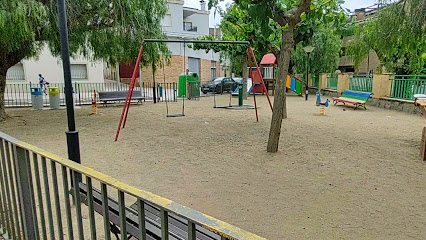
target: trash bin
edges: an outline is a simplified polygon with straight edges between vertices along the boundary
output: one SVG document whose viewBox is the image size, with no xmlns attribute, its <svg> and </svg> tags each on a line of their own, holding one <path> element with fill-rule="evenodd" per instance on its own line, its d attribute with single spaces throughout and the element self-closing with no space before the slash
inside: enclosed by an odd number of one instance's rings
<svg viewBox="0 0 426 240">
<path fill-rule="evenodd" d="M 193 72 L 189 72 L 187 76 L 185 74 L 181 74 L 179 77 L 178 96 L 181 97 L 187 97 L 187 94 L 188 85 L 187 82 L 198 82 L 198 86 L 199 84 L 199 78 L 198 74 Z M 193 95 L 194 94 L 192 97 L 195 97 L 200 95 L 199 91 L 199 87 L 198 89 L 198 93 L 197 91 L 193 91 Z M 191 97 L 191 96 L 188 96 L 190 99 Z M 194 86 L 196 85 L 195 83 Z"/>
<path fill-rule="evenodd" d="M 41 110 L 43 107 L 43 97 L 42 92 L 40 87 L 35 87 L 31 88 L 31 96 L 32 108 L 35 110 Z"/>
<path fill-rule="evenodd" d="M 53 109 L 59 109 L 60 107 L 59 89 L 58 87 L 50 87 L 49 90 L 49 98 L 50 108 Z"/>
<path fill-rule="evenodd" d="M 188 99 L 198 99 L 200 96 L 200 83 L 197 81 L 188 81 Z"/>
</svg>

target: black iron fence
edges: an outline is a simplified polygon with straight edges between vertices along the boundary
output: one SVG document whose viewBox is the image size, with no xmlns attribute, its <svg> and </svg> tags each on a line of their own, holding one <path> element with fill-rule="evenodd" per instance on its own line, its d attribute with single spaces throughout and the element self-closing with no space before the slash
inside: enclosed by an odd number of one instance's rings
<svg viewBox="0 0 426 240">
<path fill-rule="evenodd" d="M 94 91 L 99 92 L 128 91 L 130 85 L 116 82 L 104 83 L 77 83 L 77 82 L 73 84 L 73 98 L 76 105 L 84 105 L 91 104 L 94 97 Z M 134 91 L 140 91 L 142 95 L 148 101 L 154 99 L 154 92 L 158 102 L 169 101 L 176 101 L 177 97 L 177 83 L 162 83 L 142 82 L 141 86 L 135 87 Z M 5 91 L 5 98 L 4 102 L 6 107 L 27 107 L 31 106 L 31 87 L 41 87 L 40 84 L 25 83 L 19 84 L 7 84 Z M 65 105 L 65 95 L 64 91 L 65 87 L 65 83 L 52 83 L 42 88 L 43 94 L 43 102 L 44 106 L 49 106 L 48 87 L 57 87 L 59 90 L 60 105 Z"/>
</svg>

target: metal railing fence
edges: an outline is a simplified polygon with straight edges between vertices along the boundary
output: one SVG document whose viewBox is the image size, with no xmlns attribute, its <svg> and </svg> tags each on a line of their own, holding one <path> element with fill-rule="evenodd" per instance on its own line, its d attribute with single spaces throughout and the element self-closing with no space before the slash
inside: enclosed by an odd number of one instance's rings
<svg viewBox="0 0 426 240">
<path fill-rule="evenodd" d="M 94 97 L 94 90 L 98 92 L 107 91 L 128 91 L 130 85 L 116 82 L 106 83 L 83 83 L 73 82 L 73 98 L 76 105 L 84 105 L 91 104 Z M 12 84 L 7 84 L 5 90 L 5 97 L 4 101 L 6 107 L 27 107 L 31 106 L 31 93 L 30 91 L 31 87 L 40 87 L 40 84 L 24 83 L 16 83 Z M 177 83 L 173 82 L 171 83 L 156 83 L 156 93 L 157 100 L 161 102 L 166 100 L 166 96 L 168 101 L 176 101 L 177 91 Z M 140 91 L 143 97 L 147 100 L 153 100 L 154 92 L 153 87 L 155 83 L 149 82 L 142 82 L 143 85 L 135 87 L 134 91 Z M 65 106 L 65 95 L 64 91 L 65 87 L 65 83 L 50 83 L 48 87 L 59 87 L 59 92 L 60 104 Z M 43 106 L 49 106 L 49 98 L 47 88 L 43 95 Z"/>
<path fill-rule="evenodd" d="M 390 97 L 393 98 L 408 100 L 414 100 L 414 94 L 426 94 L 426 75 L 391 75 L 395 78 L 389 80 L 393 81 L 391 83 Z"/>
<path fill-rule="evenodd" d="M 353 74 L 355 75 L 351 75 L 349 81 L 349 90 L 359 91 L 366 92 L 372 92 L 373 88 L 373 76 L 368 74 Z"/>
<path fill-rule="evenodd" d="M 10 239 L 92 239 L 97 239 L 97 236 L 110 240 L 113 232 L 121 235 L 121 239 L 128 239 L 129 234 L 138 239 L 215 239 L 219 240 L 234 239 L 247 239 L 256 240 L 265 239 L 258 236 L 149 192 L 132 187 L 113 178 L 77 163 L 60 157 L 24 142 L 20 141 L 0 132 L 0 223 L 3 236 Z M 132 210 L 129 202 L 136 202 L 136 210 Z M 157 214 L 152 214 L 151 208 L 157 210 Z M 111 210 L 113 206 L 117 206 L 115 213 Z M 86 191 L 86 195 L 82 195 L 82 188 Z M 180 228 L 173 227 L 177 224 Z M 117 223 L 112 226 L 111 222 Z"/>
<path fill-rule="evenodd" d="M 312 75 L 311 78 L 311 86 L 309 87 L 318 88 L 319 86 L 319 75 Z"/>
<path fill-rule="evenodd" d="M 338 74 L 327 74 L 327 87 L 328 89 L 337 90 L 338 82 Z"/>
</svg>

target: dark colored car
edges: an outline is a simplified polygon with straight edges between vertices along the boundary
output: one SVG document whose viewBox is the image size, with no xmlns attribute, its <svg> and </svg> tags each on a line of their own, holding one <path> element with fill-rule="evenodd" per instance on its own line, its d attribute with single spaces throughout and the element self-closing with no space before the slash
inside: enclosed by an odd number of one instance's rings
<svg viewBox="0 0 426 240">
<path fill-rule="evenodd" d="M 237 87 L 238 84 L 231 78 L 221 77 L 213 80 L 209 83 L 205 84 L 202 85 L 201 90 L 205 95 L 208 92 L 222 93 L 226 91 L 230 92 L 234 91 Z"/>
</svg>

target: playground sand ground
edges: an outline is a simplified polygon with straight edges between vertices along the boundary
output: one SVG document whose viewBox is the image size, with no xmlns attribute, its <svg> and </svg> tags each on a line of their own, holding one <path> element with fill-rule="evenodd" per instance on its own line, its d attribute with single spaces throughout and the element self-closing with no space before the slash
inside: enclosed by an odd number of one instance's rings
<svg viewBox="0 0 426 240">
<path fill-rule="evenodd" d="M 287 96 L 288 118 L 283 123 L 279 153 L 272 154 L 265 151 L 270 123 L 271 113 L 265 96 L 258 96 L 259 123 L 255 122 L 255 110 L 240 110 L 212 109 L 213 97 L 205 97 L 197 101 L 185 101 L 185 117 L 175 118 L 165 118 L 165 103 L 154 104 L 150 102 L 131 106 L 126 128 L 122 131 L 118 142 L 113 142 L 123 105 L 99 106 L 98 115 L 90 115 L 90 105 L 76 110 L 77 127 L 80 133 L 81 156 L 83 164 L 139 188 L 150 191 L 269 239 L 426 239 L 426 164 L 418 158 L 422 128 L 426 122 L 422 116 L 371 107 L 367 111 L 341 106 L 331 106 L 326 109 L 326 116 L 320 116 L 313 95 L 308 102 L 297 96 Z M 53 111 L 48 110 L 36 111 L 25 109 L 7 109 L 11 118 L 0 125 L 0 130 L 14 137 L 65 157 L 67 156 L 65 133 L 67 126 L 65 110 Z M 180 113 L 181 101 L 169 104 L 170 113 Z M 224 95 L 217 98 L 218 105 L 226 105 L 229 97 Z M 253 103 L 250 96 L 248 103 Z"/>
</svg>

